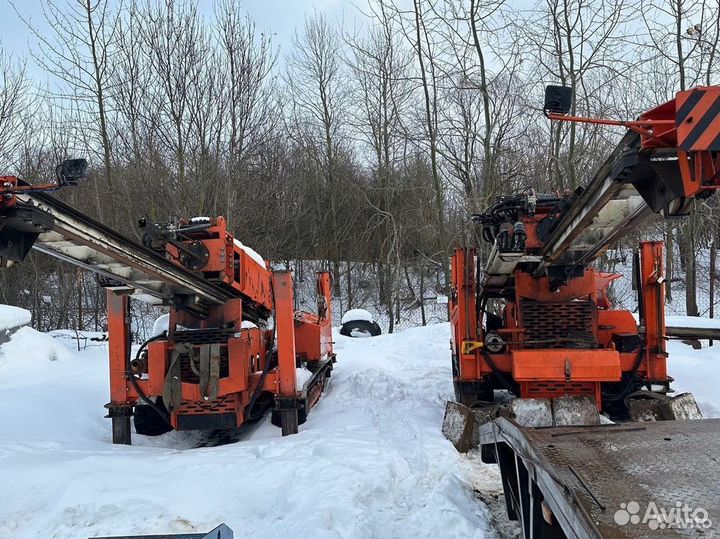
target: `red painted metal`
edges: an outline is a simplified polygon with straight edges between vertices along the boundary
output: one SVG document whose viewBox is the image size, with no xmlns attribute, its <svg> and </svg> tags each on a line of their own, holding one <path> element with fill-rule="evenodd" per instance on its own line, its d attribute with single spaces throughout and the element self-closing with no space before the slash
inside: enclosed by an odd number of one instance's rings
<svg viewBox="0 0 720 539">
<path fill-rule="evenodd" d="M 565 278 L 537 276 L 520 265 L 508 279 L 513 284 L 506 289 L 493 285 L 490 294 L 478 279 L 476 250 L 458 247 L 452 255 L 450 314 L 452 334 L 453 377 L 458 391 L 478 391 L 478 387 L 498 387 L 498 380 L 516 385 L 519 395 L 525 397 L 553 397 L 563 393 L 593 395 L 601 408 L 604 383 L 611 392 L 620 380 L 668 386 L 664 304 L 664 259 L 662 242 L 643 242 L 640 247 L 639 285 L 640 319 L 637 323 L 629 311 L 613 309 L 607 293 L 608 285 L 619 276 L 576 267 Z M 632 122 L 586 118 L 549 114 L 551 120 L 623 126 L 640 134 L 641 152 L 650 153 L 662 148 L 663 159 L 671 158 L 674 151 L 679 165 L 679 181 L 669 185 L 680 204 L 720 185 L 720 87 L 702 87 L 677 94 L 675 99 L 651 109 Z M 558 217 L 557 210 L 542 206 L 539 198 L 531 213 L 519 216 L 525 235 L 523 255 L 538 254 L 544 246 L 537 228 L 544 219 Z M 486 340 L 491 331 L 496 341 L 492 349 Z M 500 311 L 488 315 L 499 305 Z M 503 340 L 498 346 L 496 335 Z"/>
<path fill-rule="evenodd" d="M 108 330 L 109 346 L 110 402 L 112 406 L 123 405 L 133 402 L 128 394 L 128 385 L 126 379 L 126 374 L 130 357 L 130 329 L 129 298 L 126 290 L 124 293 L 109 289 L 107 295 Z"/>
<path fill-rule="evenodd" d="M 298 361 L 320 363 L 333 358 L 330 278 L 327 272 L 318 273 L 318 312 L 314 314 L 294 310 L 292 272 L 267 270 L 245 252 L 227 232 L 224 219 L 218 218 L 209 230 L 203 231 L 203 241 L 210 253 L 207 264 L 202 271 L 242 292 L 244 298 L 233 298 L 220 305 L 209 305 L 205 316 L 201 318 L 195 313 L 175 308 L 170 309 L 167 338 L 155 340 L 148 345 L 143 378 L 128 379 L 129 337 L 129 295 L 112 291 L 108 293 L 108 327 L 110 339 L 111 404 L 140 405 L 142 395 L 153 398 L 163 395 L 176 344 L 188 338 L 188 331 L 197 336 L 223 328 L 228 335 L 220 341 L 213 337 L 220 350 L 220 375 L 216 399 L 206 400 L 202 395 L 198 375 L 192 370 L 190 357 L 181 356 L 181 401 L 169 414 L 170 423 L 177 429 L 182 416 L 234 413 L 236 427 L 246 420 L 247 407 L 256 391 L 265 391 L 279 397 L 306 398 L 310 407 L 317 403 L 323 384 L 310 388 L 307 396 L 301 395 L 297 382 L 296 365 Z M 243 307 L 246 302 L 251 305 L 267 307 L 274 313 L 276 331 L 245 325 Z M 270 366 L 273 336 L 277 339 L 277 365 Z M 176 246 L 168 245 L 168 256 L 179 263 L 180 253 Z M 193 354 L 198 357 L 204 342 L 199 336 L 200 341 L 192 343 Z"/>
<path fill-rule="evenodd" d="M 295 342 L 294 303 L 292 286 L 290 273 L 286 271 L 279 271 L 273 273 L 273 291 L 275 299 L 275 322 L 277 330 L 277 350 L 278 358 L 277 381 L 278 385 L 277 394 L 286 397 L 295 397 L 297 392 Z"/>
<path fill-rule="evenodd" d="M 295 312 L 295 353 L 299 360 L 309 362 L 317 362 L 333 355 L 332 328 L 330 314 L 332 310 L 330 276 L 329 272 L 323 272 L 318 275 L 317 286 L 318 307 L 317 313 Z"/>
<path fill-rule="evenodd" d="M 640 258 L 642 317 L 640 322 L 644 327 L 644 346 L 646 353 L 645 361 L 648 378 L 654 381 L 667 381 L 667 359 L 665 329 L 665 287 L 663 242 L 642 242 L 640 249 Z"/>
<path fill-rule="evenodd" d="M 720 137 L 720 86 L 699 87 L 677 93 L 675 98 L 641 114 L 637 121 L 623 121 L 572 116 L 552 113 L 548 114 L 548 118 L 555 121 L 588 123 L 602 125 L 622 126 L 641 135 L 641 143 L 643 150 L 652 150 L 665 148 L 675 150 L 679 159 L 682 178 L 683 197 L 690 198 L 705 190 L 714 190 L 720 188 Z"/>
</svg>

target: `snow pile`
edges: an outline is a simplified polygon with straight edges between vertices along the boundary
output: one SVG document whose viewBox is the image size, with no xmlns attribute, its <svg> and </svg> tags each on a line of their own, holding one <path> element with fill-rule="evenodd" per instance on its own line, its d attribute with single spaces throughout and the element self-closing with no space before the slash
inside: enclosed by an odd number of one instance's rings
<svg viewBox="0 0 720 539">
<path fill-rule="evenodd" d="M 159 336 L 164 333 L 169 332 L 169 314 L 166 313 L 159 316 L 155 321 L 153 325 L 152 331 L 148 338 L 151 338 Z M 176 330 L 183 331 L 189 329 L 184 326 L 177 324 L 176 326 Z"/>
<path fill-rule="evenodd" d="M 336 335 L 338 361 L 328 390 L 297 435 L 284 438 L 267 419 L 246 441 L 218 447 L 196 448 L 202 441 L 196 433 L 170 433 L 156 439 L 134 435 L 133 447 L 110 445 L 110 421 L 104 418 L 108 392 L 106 349 L 93 348 L 76 353 L 72 342 L 57 341 L 29 329 L 0 349 L 0 400 L 6 404 L 0 408 L 0 472 L 1 476 L 0 537 L 86 537 L 102 535 L 203 532 L 224 521 L 241 537 L 314 538 L 483 538 L 493 535 L 487 506 L 477 501 L 463 476 L 461 458 L 440 432 L 444 405 L 452 390 L 448 352 L 449 324 L 443 324 L 363 341 Z M 58 361 L 49 361 L 47 350 L 40 355 L 33 353 L 53 344 Z"/>
<path fill-rule="evenodd" d="M 680 315 L 666 315 L 665 322 L 666 327 L 674 327 L 700 329 L 720 329 L 720 319 L 715 319 L 704 317 L 700 317 Z M 631 313 L 637 323 L 639 320 L 639 313 Z"/>
<path fill-rule="evenodd" d="M 32 315 L 30 311 L 18 307 L 7 305 L 0 305 L 0 331 L 3 331 L 30 324 L 32 317 Z"/>
<path fill-rule="evenodd" d="M 152 331 L 150 337 L 151 338 L 158 336 L 165 332 L 169 332 L 169 314 L 166 313 L 161 315 L 155 320 Z"/>
<path fill-rule="evenodd" d="M 39 463 L 46 457 L 52 459 L 51 448 L 65 441 L 73 444 L 105 434 L 108 425 L 104 424 L 102 404 L 99 410 L 95 408 L 95 401 L 87 397 L 107 393 L 107 358 L 86 373 L 82 372 L 91 353 L 79 354 L 75 343 L 61 341 L 28 327 L 23 327 L 14 333 L 10 341 L 0 346 L 0 398 L 4 404 L 0 409 L 0 425 L 3 435 L 0 445 L 0 473 L 6 477 L 13 477 L 12 482 L 3 482 L 0 493 L 3 499 L 10 499 L 17 492 L 15 483 L 22 480 L 24 474 L 34 475 L 38 478 L 32 482 L 40 489 L 44 466 Z M 0 536 L 13 537 L 4 526 L 5 514 L 0 516 Z M 12 502 L 37 507 L 30 498 Z M 25 457 L 16 462 L 11 456 L 26 453 Z M 36 462 L 36 469 L 32 470 L 31 462 Z M 92 408 L 88 408 L 88 402 L 92 402 Z"/>
<path fill-rule="evenodd" d="M 241 537 L 312 538 L 485 538 L 507 523 L 497 466 L 479 464 L 476 453 L 460 456 L 440 432 L 445 401 L 452 396 L 448 342 L 450 329 L 447 323 L 369 339 L 352 339 L 335 334 L 338 361 L 328 390 L 297 435 L 284 438 L 267 419 L 244 441 L 224 446 L 199 448 L 204 438 L 200 434 L 174 432 L 154 439 L 135 435 L 133 447 L 111 445 L 109 420 L 103 418 L 108 397 L 107 344 L 78 352 L 74 343 L 22 328 L 0 350 L 0 411 L 0 472 L 1 476 L 0 537 L 86 537 L 102 535 L 201 532 L 225 521 Z M 716 369 L 720 346 L 697 351 L 679 342 L 670 342 L 669 369 L 678 391 L 694 391 L 706 416 L 720 416 L 720 369 Z M 482 491 L 497 518 L 473 495 L 473 487 Z"/>
<path fill-rule="evenodd" d="M 9 341 L 0 346 L 0 370 L 11 369 L 18 370 L 17 374 L 24 378 L 28 378 L 28 370 L 37 369 L 39 373 L 43 373 L 48 367 L 48 363 L 59 360 L 63 361 L 71 359 L 73 355 L 69 350 L 54 339 L 51 335 L 39 332 L 29 327 L 22 327 L 13 334 Z M 0 386 L 9 381 L 4 378 L 0 382 Z"/>
<path fill-rule="evenodd" d="M 674 396 L 683 392 L 691 392 L 695 396 L 703 416 L 707 418 L 720 418 L 720 370 L 718 366 L 720 359 L 720 344 L 716 342 L 714 346 L 696 350 L 678 341 L 670 341 L 667 348 L 668 352 L 668 374 L 676 380 L 671 386 L 675 391 Z"/>
<path fill-rule="evenodd" d="M 351 321 L 364 321 L 373 322 L 374 320 L 372 314 L 368 311 L 364 309 L 350 309 L 342 316 L 341 325 Z"/>
<path fill-rule="evenodd" d="M 296 368 L 296 386 L 298 389 L 302 388 L 307 381 L 314 376 L 312 372 L 305 368 Z"/>
</svg>

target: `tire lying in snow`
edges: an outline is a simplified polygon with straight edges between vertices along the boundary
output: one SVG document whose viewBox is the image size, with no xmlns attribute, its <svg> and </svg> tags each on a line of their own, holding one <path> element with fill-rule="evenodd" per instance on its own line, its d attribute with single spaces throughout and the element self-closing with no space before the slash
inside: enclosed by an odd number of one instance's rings
<svg viewBox="0 0 720 539">
<path fill-rule="evenodd" d="M 371 313 L 364 309 L 351 309 L 344 314 L 341 320 L 342 327 L 340 331 L 341 335 L 359 338 L 377 336 L 381 334 L 381 329 L 374 319 Z"/>
<path fill-rule="evenodd" d="M 377 323 L 373 321 L 361 320 L 354 320 L 343 323 L 340 332 L 341 335 L 359 338 L 377 336 L 382 334 L 381 329 Z"/>
</svg>

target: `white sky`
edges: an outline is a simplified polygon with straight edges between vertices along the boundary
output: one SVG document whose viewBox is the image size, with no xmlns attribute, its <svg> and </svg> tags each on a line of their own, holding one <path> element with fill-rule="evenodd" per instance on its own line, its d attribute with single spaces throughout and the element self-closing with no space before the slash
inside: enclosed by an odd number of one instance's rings
<svg viewBox="0 0 720 539">
<path fill-rule="evenodd" d="M 353 4 L 364 5 L 367 0 L 283 0 L 244 0 L 243 7 L 255 20 L 259 31 L 272 33 L 275 45 L 281 47 L 281 55 L 289 50 L 295 30 L 302 27 L 305 17 L 315 10 L 325 13 L 331 22 L 344 21 L 352 26 L 356 17 L 356 10 Z M 31 20 L 33 25 L 40 30 L 46 28 L 41 9 L 44 0 L 0 0 L 0 19 L 3 23 L 3 29 L 0 38 L 3 48 L 17 58 L 26 57 L 29 49 L 34 43 L 25 26 L 12 7 L 11 2 L 24 18 Z M 211 14 L 214 4 L 213 0 L 199 0 L 200 11 Z M 32 71 L 36 71 L 30 59 L 27 67 Z M 54 0 L 61 7 L 66 0 Z"/>
</svg>

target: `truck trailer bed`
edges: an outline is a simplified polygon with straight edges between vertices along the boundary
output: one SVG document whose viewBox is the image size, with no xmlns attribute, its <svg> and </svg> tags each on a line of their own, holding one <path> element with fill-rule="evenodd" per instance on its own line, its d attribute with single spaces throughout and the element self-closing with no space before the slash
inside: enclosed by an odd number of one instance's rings
<svg viewBox="0 0 720 539">
<path fill-rule="evenodd" d="M 501 467 L 509 514 L 520 521 L 526 537 L 542 537 L 548 526 L 542 520 L 542 501 L 552 512 L 551 520 L 561 527 L 567 537 L 595 538 L 636 537 L 720 537 L 720 419 L 631 423 L 585 427 L 526 428 L 507 418 L 500 418 L 479 427 L 478 434 L 485 462 L 497 461 Z"/>
</svg>

